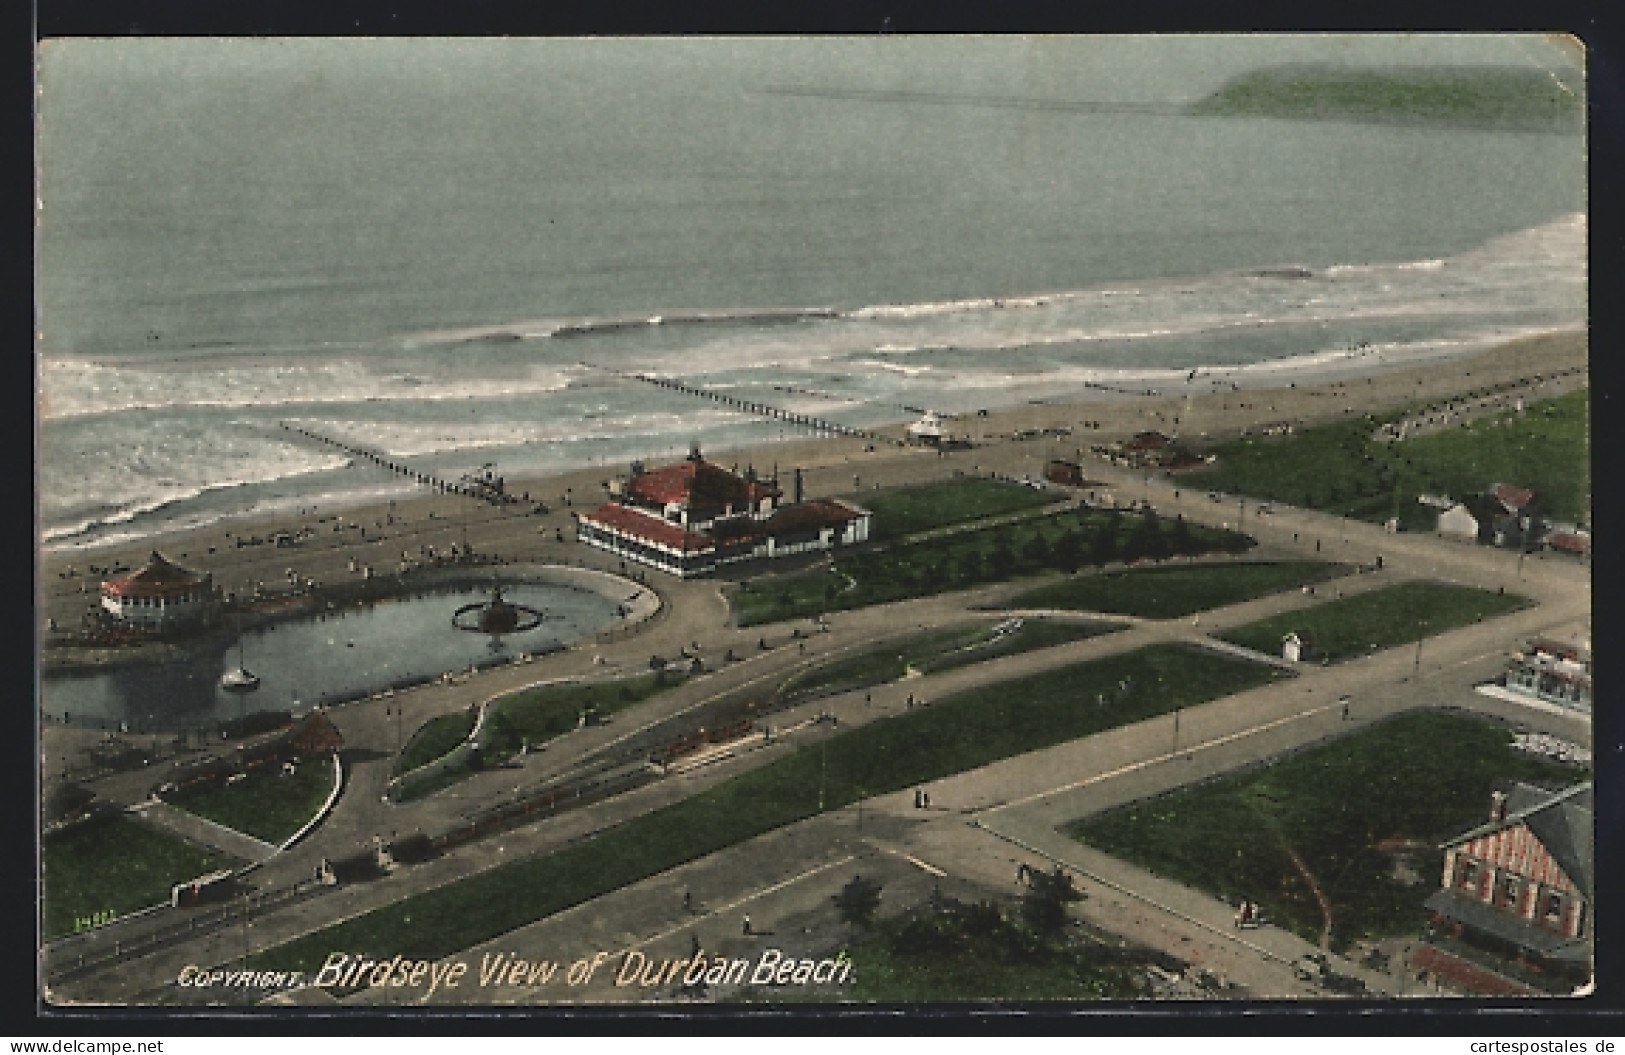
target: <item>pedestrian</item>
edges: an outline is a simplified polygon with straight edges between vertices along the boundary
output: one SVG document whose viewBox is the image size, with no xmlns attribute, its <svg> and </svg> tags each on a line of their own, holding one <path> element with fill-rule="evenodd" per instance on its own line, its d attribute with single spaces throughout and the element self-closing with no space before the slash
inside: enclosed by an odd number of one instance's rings
<svg viewBox="0 0 1625 1055">
<path fill-rule="evenodd" d="M 750 936 L 753 934 L 751 918 L 747 913 L 743 918 L 742 933 L 745 936 Z"/>
<path fill-rule="evenodd" d="M 1348 720 L 1350 711 L 1349 703 L 1346 701 L 1342 703 L 1341 710 L 1341 716 L 1342 720 Z"/>
<path fill-rule="evenodd" d="M 685 890 L 683 897 L 683 906 L 686 911 L 693 912 L 693 907 L 691 892 Z"/>
<path fill-rule="evenodd" d="M 865 702 L 868 704 L 872 703 L 872 692 L 866 692 Z"/>
<path fill-rule="evenodd" d="M 929 809 L 930 807 L 930 797 L 928 792 L 922 792 L 922 803 L 924 808 Z"/>
</svg>

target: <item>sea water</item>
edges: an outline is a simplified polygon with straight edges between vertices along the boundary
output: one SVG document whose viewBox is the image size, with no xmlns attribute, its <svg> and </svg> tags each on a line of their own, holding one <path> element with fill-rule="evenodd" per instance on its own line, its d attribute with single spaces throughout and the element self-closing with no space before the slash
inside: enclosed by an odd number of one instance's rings
<svg viewBox="0 0 1625 1055">
<path fill-rule="evenodd" d="M 238 515 L 412 494 L 411 483 L 282 430 L 283 422 L 389 453 L 417 470 L 451 478 L 490 462 L 507 478 L 793 437 L 795 429 L 624 377 L 657 374 L 856 427 L 905 422 L 924 407 L 948 413 L 1099 395 L 1098 385 L 1201 391 L 1263 383 L 1293 369 L 1365 372 L 1585 322 L 1584 140 L 1578 135 L 1373 123 L 1184 116 L 1179 110 L 1241 71 L 1288 61 L 1561 66 L 1568 58 L 1537 37 L 1447 38 L 950 38 L 543 41 L 72 41 L 47 44 L 40 75 L 40 535 L 48 549 L 102 545 Z"/>
</svg>

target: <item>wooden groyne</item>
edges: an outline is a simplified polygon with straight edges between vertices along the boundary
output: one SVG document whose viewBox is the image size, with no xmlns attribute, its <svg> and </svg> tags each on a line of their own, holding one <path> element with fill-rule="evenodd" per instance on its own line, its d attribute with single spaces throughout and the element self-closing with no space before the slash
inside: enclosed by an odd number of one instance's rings
<svg viewBox="0 0 1625 1055">
<path fill-rule="evenodd" d="M 637 373 L 626 373 L 582 361 L 581 366 L 602 370 L 619 377 L 692 396 L 710 400 L 738 411 L 798 426 L 823 434 L 864 438 L 877 442 L 903 446 L 903 442 L 871 431 L 787 410 L 767 404 L 707 389 L 676 380 Z"/>
<path fill-rule="evenodd" d="M 518 497 L 505 493 L 500 486 L 500 481 L 492 482 L 477 480 L 449 481 L 415 469 L 386 454 L 358 445 L 327 436 L 304 427 L 281 422 L 281 428 L 312 441 L 337 449 L 353 457 L 368 461 L 380 468 L 409 479 L 438 493 L 459 494 L 499 504 L 513 504 L 522 500 Z"/>
</svg>

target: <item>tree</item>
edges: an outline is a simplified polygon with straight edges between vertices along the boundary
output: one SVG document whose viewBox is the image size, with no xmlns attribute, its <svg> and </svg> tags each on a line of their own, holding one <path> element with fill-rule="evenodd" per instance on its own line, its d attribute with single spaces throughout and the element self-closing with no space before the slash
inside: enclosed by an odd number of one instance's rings
<svg viewBox="0 0 1625 1055">
<path fill-rule="evenodd" d="M 1041 530 L 1037 530 L 1022 550 L 1022 556 L 1028 561 L 1040 567 L 1047 567 L 1050 563 L 1052 548 L 1046 536 Z"/>
<path fill-rule="evenodd" d="M 1183 518 L 1183 514 L 1178 514 L 1172 526 L 1170 544 L 1175 553 L 1185 555 L 1197 553 L 1200 548 L 1196 543 L 1188 525 Z"/>
<path fill-rule="evenodd" d="M 1034 870 L 1030 873 L 1029 890 L 1022 896 L 1021 909 L 1022 916 L 1033 929 L 1043 935 L 1057 935 L 1064 927 L 1068 919 L 1066 904 L 1084 901 L 1085 895 L 1075 887 L 1073 878 L 1058 865 L 1049 874 Z"/>
<path fill-rule="evenodd" d="M 866 928 L 872 926 L 874 915 L 880 904 L 882 884 L 856 874 L 832 899 L 844 922 Z"/>
<path fill-rule="evenodd" d="M 1171 555 L 1173 551 L 1162 529 L 1160 520 L 1154 511 L 1147 508 L 1131 539 L 1131 544 L 1135 545 L 1140 555 L 1159 561 Z"/>
<path fill-rule="evenodd" d="M 1115 522 L 1109 522 L 1100 526 L 1091 541 L 1089 560 L 1091 564 L 1104 567 L 1117 556 L 1117 530 Z"/>
<path fill-rule="evenodd" d="M 1076 573 L 1082 562 L 1082 541 L 1078 532 L 1068 527 L 1057 541 L 1052 550 L 1052 559 L 1055 566 L 1068 574 Z"/>
</svg>

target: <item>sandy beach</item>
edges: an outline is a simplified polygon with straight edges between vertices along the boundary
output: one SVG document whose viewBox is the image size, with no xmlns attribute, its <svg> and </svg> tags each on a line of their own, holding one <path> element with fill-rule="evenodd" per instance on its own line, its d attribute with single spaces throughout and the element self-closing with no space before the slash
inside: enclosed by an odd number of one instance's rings
<svg viewBox="0 0 1625 1055">
<path fill-rule="evenodd" d="M 1176 395 L 1172 386 L 1154 395 L 1101 391 L 1099 398 L 1077 403 L 1035 403 L 949 420 L 951 434 L 971 440 L 973 447 L 948 452 L 848 438 L 814 438 L 739 450 L 706 450 L 706 456 L 724 466 L 754 466 L 759 473 L 803 468 L 807 495 L 861 499 L 866 492 L 955 475 L 993 471 L 1039 477 L 1048 458 L 1076 459 L 1091 446 L 1155 428 L 1198 447 L 1233 437 L 1245 428 L 1285 421 L 1297 428 L 1419 404 L 1586 367 L 1588 349 L 1584 332 L 1570 331 L 1517 340 L 1487 351 L 1413 367 L 1310 383 L 1301 373 L 1285 387 Z M 352 508 L 313 507 L 302 517 L 238 518 L 190 531 L 108 548 L 41 553 L 40 623 L 72 628 L 95 603 L 100 576 L 87 567 L 139 566 L 154 549 L 191 568 L 211 573 L 223 590 L 249 593 L 258 582 L 275 587 L 292 573 L 325 585 L 361 580 L 366 566 L 385 576 L 429 546 L 442 553 L 467 541 L 478 553 L 509 562 L 548 562 L 613 569 L 619 562 L 574 541 L 572 513 L 594 508 L 606 498 L 606 483 L 627 467 L 605 464 L 550 477 L 509 481 L 508 491 L 532 500 L 501 507 L 460 495 L 433 495 Z M 309 530 L 293 548 L 247 541 Z M 901 426 L 886 431 L 901 443 Z"/>
</svg>

